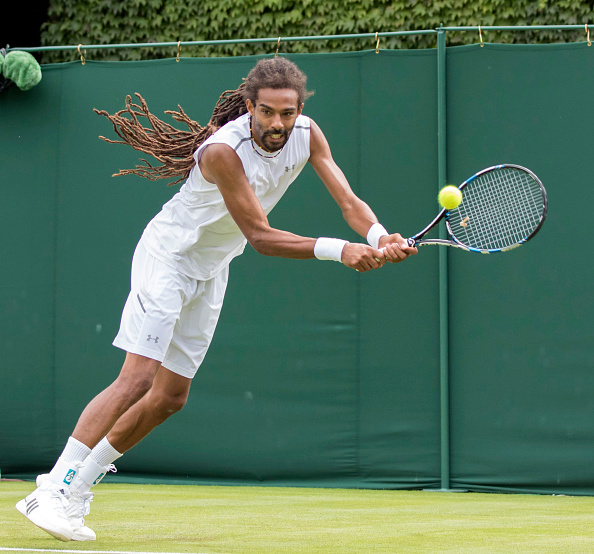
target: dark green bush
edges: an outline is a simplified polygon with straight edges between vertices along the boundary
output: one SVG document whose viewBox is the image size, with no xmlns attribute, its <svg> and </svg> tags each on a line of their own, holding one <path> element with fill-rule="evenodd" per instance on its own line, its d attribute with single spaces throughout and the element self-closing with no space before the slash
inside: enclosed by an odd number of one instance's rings
<svg viewBox="0 0 594 554">
<path fill-rule="evenodd" d="M 573 0 L 422 0 L 199 0 L 194 2 L 186 0 L 52 0 L 49 7 L 48 20 L 42 27 L 42 44 L 46 46 L 92 44 L 151 43 L 208 40 L 337 35 L 396 31 L 434 29 L 440 26 L 468 26 L 569 25 L 594 23 L 593 1 Z M 515 43 L 544 43 L 582 41 L 586 39 L 585 30 L 543 30 L 483 32 L 484 42 Z M 375 48 L 375 39 L 348 38 L 297 42 L 282 42 L 280 51 L 285 53 L 349 51 Z M 276 43 L 248 43 L 227 45 L 183 46 L 181 56 L 230 56 L 272 53 L 276 50 Z M 87 52 L 88 59 L 131 60 L 174 57 L 178 52 L 175 46 L 114 49 L 95 49 Z M 412 35 L 414 36 L 381 38 L 380 49 L 435 48 L 435 35 Z M 479 42 L 478 32 L 448 32 L 448 46 Z M 76 50 L 46 52 L 42 58 L 45 63 L 78 59 Z"/>
</svg>

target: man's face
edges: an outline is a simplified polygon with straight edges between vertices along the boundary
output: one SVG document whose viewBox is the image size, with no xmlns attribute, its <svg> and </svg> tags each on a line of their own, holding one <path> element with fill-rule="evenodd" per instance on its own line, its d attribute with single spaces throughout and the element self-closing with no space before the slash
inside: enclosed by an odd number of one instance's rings
<svg viewBox="0 0 594 554">
<path fill-rule="evenodd" d="M 246 105 L 252 117 L 252 135 L 256 143 L 261 147 L 270 152 L 275 152 L 281 149 L 286 144 L 293 129 L 296 119 L 301 113 L 303 105 L 298 106 L 298 92 L 292 89 L 277 89 L 265 88 L 259 90 L 255 105 L 248 98 Z"/>
</svg>

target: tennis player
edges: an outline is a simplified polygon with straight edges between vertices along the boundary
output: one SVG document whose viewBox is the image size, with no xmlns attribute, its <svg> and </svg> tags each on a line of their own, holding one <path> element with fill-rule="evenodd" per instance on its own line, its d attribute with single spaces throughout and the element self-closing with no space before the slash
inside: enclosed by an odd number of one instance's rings
<svg viewBox="0 0 594 554">
<path fill-rule="evenodd" d="M 213 337 L 227 285 L 229 262 L 242 253 L 247 242 L 262 255 L 299 259 L 333 260 L 362 273 L 380 268 L 387 262 L 397 263 L 418 252 L 399 234 L 388 234 L 368 205 L 356 196 L 334 160 L 322 130 L 301 112 L 307 97 L 306 77 L 293 63 L 281 57 L 259 61 L 246 78 L 242 92 L 242 114 L 220 127 L 193 152 L 193 166 L 181 188 L 146 227 L 135 251 L 132 264 L 131 287 L 114 345 L 127 352 L 119 377 L 86 406 L 53 469 L 37 478 L 37 489 L 17 504 L 17 509 L 33 523 L 61 541 L 94 541 L 97 535 L 83 523 L 93 496 L 91 490 L 114 466 L 115 461 L 171 415 L 185 406 L 192 380 L 200 366 Z M 348 242 L 334 237 L 308 238 L 271 227 L 266 217 L 309 161 L 350 225 L 368 244 Z"/>
</svg>

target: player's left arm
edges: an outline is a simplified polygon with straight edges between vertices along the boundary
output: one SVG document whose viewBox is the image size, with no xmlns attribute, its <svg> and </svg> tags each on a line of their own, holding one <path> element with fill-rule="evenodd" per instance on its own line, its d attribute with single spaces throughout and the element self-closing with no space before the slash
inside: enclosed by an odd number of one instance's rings
<svg viewBox="0 0 594 554">
<path fill-rule="evenodd" d="M 319 126 L 311 119 L 310 144 L 310 156 L 309 161 L 316 172 L 341 210 L 344 218 L 348 225 L 361 236 L 366 238 L 371 226 L 378 223 L 378 219 L 367 203 L 356 196 L 342 171 L 333 159 L 329 145 Z M 412 254 L 416 254 L 418 249 L 409 246 L 404 238 L 398 233 L 381 236 L 379 242 L 379 247 L 384 249 L 386 260 L 395 263 L 402 261 Z"/>
</svg>

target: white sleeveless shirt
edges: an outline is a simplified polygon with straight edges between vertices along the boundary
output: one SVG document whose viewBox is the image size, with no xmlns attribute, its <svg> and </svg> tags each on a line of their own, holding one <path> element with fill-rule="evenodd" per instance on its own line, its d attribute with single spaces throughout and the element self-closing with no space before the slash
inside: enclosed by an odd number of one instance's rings
<svg viewBox="0 0 594 554">
<path fill-rule="evenodd" d="M 259 148 L 251 139 L 248 113 L 223 126 L 204 142 L 194 153 L 196 163 L 182 187 L 148 224 L 141 239 L 148 253 L 193 279 L 207 280 L 218 274 L 235 257 L 243 252 L 247 241 L 228 211 L 218 187 L 204 179 L 198 165 L 202 153 L 208 145 L 218 143 L 226 144 L 233 148 L 241 160 L 248 181 L 261 204 L 264 212 L 268 215 L 304 167 L 310 157 L 310 119 L 302 115 L 298 116 L 292 133 L 280 153 L 274 157 Z"/>
</svg>

